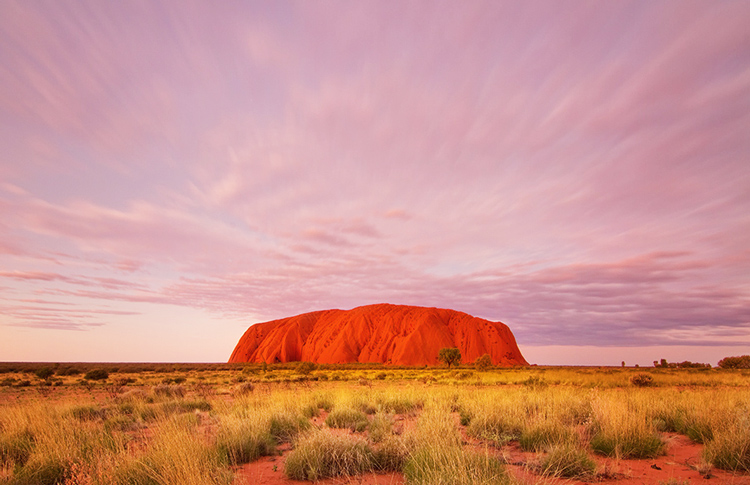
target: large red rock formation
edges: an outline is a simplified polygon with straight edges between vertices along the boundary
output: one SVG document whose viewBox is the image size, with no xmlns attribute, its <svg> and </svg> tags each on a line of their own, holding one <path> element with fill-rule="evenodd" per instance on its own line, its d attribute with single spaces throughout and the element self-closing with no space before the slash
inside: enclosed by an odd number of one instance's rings
<svg viewBox="0 0 750 485">
<path fill-rule="evenodd" d="M 494 365 L 527 365 L 509 328 L 503 323 L 490 321 L 452 310 L 387 304 L 377 304 L 352 309 L 319 311 L 253 325 L 243 334 L 228 362 L 275 362 L 308 361 L 319 363 L 344 363 L 357 362 L 402 365 L 436 365 L 440 348 L 456 347 L 460 350 L 463 362 L 472 362 L 485 353 L 490 355 Z"/>
</svg>

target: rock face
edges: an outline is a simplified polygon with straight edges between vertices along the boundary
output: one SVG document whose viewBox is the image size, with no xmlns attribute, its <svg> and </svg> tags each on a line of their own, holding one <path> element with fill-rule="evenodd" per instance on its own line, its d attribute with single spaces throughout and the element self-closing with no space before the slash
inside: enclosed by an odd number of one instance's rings
<svg viewBox="0 0 750 485">
<path fill-rule="evenodd" d="M 517 346 L 513 334 L 505 324 L 482 319 L 460 312 L 444 309 L 385 304 L 377 304 L 355 308 L 351 310 L 330 310 L 314 312 L 253 325 L 242 335 L 228 362 L 270 362 L 309 361 L 319 363 L 383 363 L 397 365 L 438 365 L 437 356 L 441 348 L 456 347 L 460 350 L 463 363 L 470 363 L 485 353 L 490 355 L 494 365 L 528 365 Z"/>
</svg>

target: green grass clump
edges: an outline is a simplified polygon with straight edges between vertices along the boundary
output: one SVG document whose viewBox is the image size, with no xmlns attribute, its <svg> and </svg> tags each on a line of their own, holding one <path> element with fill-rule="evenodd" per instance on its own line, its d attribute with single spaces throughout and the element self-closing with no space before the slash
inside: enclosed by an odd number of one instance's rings
<svg viewBox="0 0 750 485">
<path fill-rule="evenodd" d="M 735 471 L 750 472 L 750 427 L 745 416 L 745 419 L 739 419 L 724 429 L 717 431 L 713 439 L 707 443 L 703 451 L 703 456 L 704 460 L 721 469 Z"/>
<path fill-rule="evenodd" d="M 624 433 L 614 433 L 598 432 L 591 440 L 591 446 L 594 451 L 605 456 L 614 456 L 622 459 L 639 458 L 652 458 L 663 454 L 665 444 L 657 434 L 653 433 L 643 433 L 637 430 L 631 430 Z"/>
<path fill-rule="evenodd" d="M 406 462 L 410 455 L 409 448 L 402 438 L 393 435 L 389 435 L 378 442 L 373 449 L 373 468 L 377 471 L 381 472 L 402 471 Z"/>
<path fill-rule="evenodd" d="M 417 485 L 451 484 L 456 485 L 496 485 L 513 483 L 502 463 L 496 458 L 486 453 L 477 453 L 454 447 L 442 449 L 435 447 L 422 447 L 412 454 L 404 465 L 404 475 L 407 483 Z"/>
<path fill-rule="evenodd" d="M 102 409 L 95 405 L 91 404 L 87 404 L 85 405 L 78 405 L 71 408 L 69 412 L 71 416 L 81 421 L 89 421 L 98 419 L 102 418 L 103 419 L 106 415 L 106 410 Z"/>
<path fill-rule="evenodd" d="M 17 471 L 13 481 L 9 482 L 13 485 L 56 485 L 64 482 L 70 475 L 72 463 L 58 457 L 53 456 L 42 458 L 26 464 Z"/>
<path fill-rule="evenodd" d="M 276 441 L 271 433 L 269 420 L 261 418 L 250 419 L 233 416 L 224 416 L 216 437 L 216 445 L 220 452 L 226 456 L 230 464 L 235 465 L 252 462 L 262 456 L 274 455 L 276 447 Z"/>
<path fill-rule="evenodd" d="M 28 430 L 23 430 L 8 434 L 4 433 L 0 435 L 0 468 L 5 467 L 11 468 L 24 465 L 28 461 L 34 447 L 34 437 L 32 432 Z"/>
<path fill-rule="evenodd" d="M 349 408 L 336 408 L 328 415 L 325 421 L 326 425 L 332 428 L 347 428 L 359 432 L 364 431 L 367 427 L 369 423 L 367 416 L 364 412 Z"/>
<path fill-rule="evenodd" d="M 548 419 L 546 420 L 539 420 L 525 427 L 522 431 L 519 438 L 519 445 L 525 451 L 540 451 L 548 449 L 552 446 L 570 442 L 575 439 L 575 435 L 571 429 L 558 421 Z"/>
<path fill-rule="evenodd" d="M 381 410 L 387 413 L 400 414 L 407 414 L 412 413 L 422 408 L 423 404 L 420 400 L 405 396 L 389 395 L 378 396 L 377 402 Z"/>
<path fill-rule="evenodd" d="M 333 409 L 334 405 L 334 399 L 330 394 L 326 393 L 320 393 L 322 394 L 317 394 L 313 396 L 314 406 L 318 409 L 323 409 L 327 412 L 329 412 Z"/>
<path fill-rule="evenodd" d="M 393 422 L 393 416 L 379 411 L 374 417 L 369 426 L 369 432 L 368 436 L 371 441 L 375 443 L 383 441 L 384 439 L 392 434 Z"/>
<path fill-rule="evenodd" d="M 657 432 L 653 422 L 649 417 L 645 407 L 648 403 L 640 401 L 636 398 L 615 400 L 598 400 L 594 405 L 594 420 L 591 427 L 593 434 L 590 445 L 595 452 L 608 456 L 613 456 L 624 459 L 633 458 L 651 458 L 663 454 L 665 447 L 665 443 Z"/>
<path fill-rule="evenodd" d="M 542 475 L 566 478 L 582 478 L 593 475 L 596 468 L 596 464 L 589 456 L 586 450 L 572 443 L 552 445 L 547 453 L 540 462 Z"/>
<path fill-rule="evenodd" d="M 287 457 L 284 470 L 288 477 L 295 480 L 310 480 L 314 481 L 330 477 L 354 475 L 373 470 L 373 453 L 364 439 L 345 435 L 337 435 L 324 431 L 314 430 L 300 437 L 296 443 L 294 449 Z"/>
<path fill-rule="evenodd" d="M 499 444 L 503 444 L 520 438 L 523 427 L 523 423 L 513 415 L 505 412 L 500 408 L 490 410 L 485 413 L 472 413 L 473 417 L 470 422 L 467 428 L 467 433 L 471 436 L 481 439 L 491 440 Z"/>
<path fill-rule="evenodd" d="M 176 417 L 163 423 L 144 454 L 132 459 L 123 455 L 105 482 L 120 485 L 228 485 L 232 480 L 232 475 L 228 467 L 227 457 L 216 446 L 212 446 L 196 432 L 194 422 Z"/>
<path fill-rule="evenodd" d="M 441 484 L 468 485 L 473 484 L 486 485 L 509 484 L 511 480 L 500 461 L 486 453 L 477 453 L 463 449 L 460 435 L 450 414 L 450 408 L 431 403 L 421 415 L 416 428 L 406 439 L 410 440 L 408 448 L 412 451 L 405 463 L 403 469 L 406 482 L 410 484 L 425 485 Z"/>
<path fill-rule="evenodd" d="M 279 443 L 292 441 L 296 436 L 305 431 L 311 426 L 308 420 L 302 415 L 291 409 L 277 411 L 272 413 L 270 417 L 270 430 L 271 436 L 275 438 Z"/>
</svg>

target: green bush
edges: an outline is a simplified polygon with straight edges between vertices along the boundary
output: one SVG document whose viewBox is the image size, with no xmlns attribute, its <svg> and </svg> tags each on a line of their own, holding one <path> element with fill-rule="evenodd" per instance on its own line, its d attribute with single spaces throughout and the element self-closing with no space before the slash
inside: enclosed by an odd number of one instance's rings
<svg viewBox="0 0 750 485">
<path fill-rule="evenodd" d="M 94 369 L 89 371 L 84 375 L 84 379 L 89 380 L 105 380 L 109 377 L 109 373 L 103 369 Z"/>
<path fill-rule="evenodd" d="M 45 380 L 49 378 L 55 374 L 55 372 L 52 368 L 48 367 L 41 367 L 35 371 L 35 375 L 40 379 L 44 379 Z"/>
<path fill-rule="evenodd" d="M 489 354 L 485 354 L 475 360 L 474 364 L 475 368 L 480 371 L 485 371 L 492 367 L 492 360 Z"/>
<path fill-rule="evenodd" d="M 308 375 L 316 369 L 316 365 L 312 362 L 302 361 L 295 367 L 296 372 L 303 375 Z"/>
<path fill-rule="evenodd" d="M 653 385 L 653 378 L 650 374 L 644 373 L 639 373 L 630 377 L 630 381 L 634 386 L 639 387 L 647 387 Z"/>
</svg>

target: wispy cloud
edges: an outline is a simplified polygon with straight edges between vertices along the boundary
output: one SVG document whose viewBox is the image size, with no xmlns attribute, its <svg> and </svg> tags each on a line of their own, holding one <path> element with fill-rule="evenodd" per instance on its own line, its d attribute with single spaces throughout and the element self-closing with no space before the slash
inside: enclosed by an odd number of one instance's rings
<svg viewBox="0 0 750 485">
<path fill-rule="evenodd" d="M 0 325 L 95 331 L 122 317 L 149 319 L 148 304 L 190 308 L 243 322 L 332 307 L 344 308 L 381 301 L 447 307 L 510 323 L 519 340 L 530 345 L 714 345 L 750 341 L 750 170 L 750 42 L 746 25 L 750 7 L 742 2 L 634 2 L 615 4 L 541 2 L 387 5 L 380 2 L 320 4 L 297 3 L 200 5 L 196 3 L 35 5 L 24 1 L 0 4 L 0 130 L 0 285 L 4 286 Z"/>
</svg>

